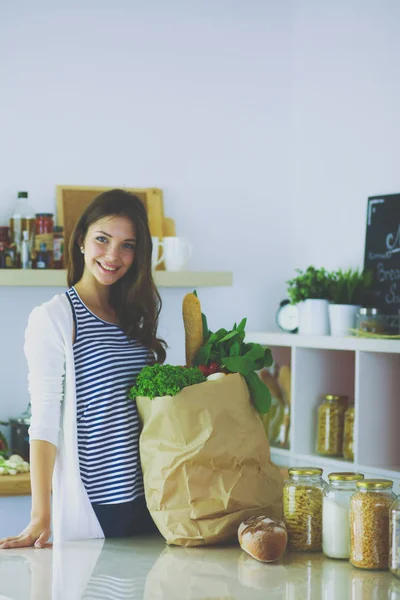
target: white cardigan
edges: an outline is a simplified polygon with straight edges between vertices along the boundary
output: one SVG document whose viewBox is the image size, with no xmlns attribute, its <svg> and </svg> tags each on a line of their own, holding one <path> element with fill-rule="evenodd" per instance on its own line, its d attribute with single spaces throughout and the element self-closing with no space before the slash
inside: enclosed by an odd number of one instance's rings
<svg viewBox="0 0 400 600">
<path fill-rule="evenodd" d="M 57 451 L 53 479 L 52 517 L 53 537 L 54 543 L 66 541 L 93 538 L 104 538 L 104 534 L 90 501 L 80 476 L 77 439 L 75 370 L 72 341 L 73 335 L 73 313 L 66 293 L 55 296 L 49 301 L 34 309 L 30 315 L 25 335 L 24 349 L 28 364 L 28 377 L 32 411 L 31 424 L 29 430 L 30 440 L 44 440 L 56 445 Z"/>
</svg>

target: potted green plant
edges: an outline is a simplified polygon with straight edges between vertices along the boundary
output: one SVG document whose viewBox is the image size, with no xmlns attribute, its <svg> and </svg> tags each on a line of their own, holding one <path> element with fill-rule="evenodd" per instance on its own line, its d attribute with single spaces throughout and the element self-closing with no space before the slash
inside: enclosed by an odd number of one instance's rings
<svg viewBox="0 0 400 600">
<path fill-rule="evenodd" d="M 287 282 L 288 286 L 288 296 L 292 304 L 297 305 L 299 312 L 299 333 L 303 334 L 322 335 L 329 335 L 329 317 L 328 308 L 330 296 L 330 274 L 323 268 L 316 268 L 310 265 L 306 270 L 296 269 L 297 276 Z"/>
<path fill-rule="evenodd" d="M 330 274 L 329 292 L 331 303 L 329 307 L 329 314 L 331 334 L 336 336 L 345 335 L 349 335 L 350 328 L 355 328 L 358 309 L 365 304 L 366 294 L 371 287 L 373 278 L 372 272 L 359 270 L 350 268 L 346 270 L 338 269 Z"/>
</svg>

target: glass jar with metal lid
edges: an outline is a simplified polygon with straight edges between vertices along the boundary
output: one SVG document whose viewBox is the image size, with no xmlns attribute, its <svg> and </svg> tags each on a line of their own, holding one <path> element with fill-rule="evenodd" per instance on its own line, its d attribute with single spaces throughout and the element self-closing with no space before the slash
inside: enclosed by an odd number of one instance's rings
<svg viewBox="0 0 400 600">
<path fill-rule="evenodd" d="M 357 491 L 356 482 L 364 479 L 364 475 L 360 473 L 350 472 L 339 472 L 328 474 L 329 483 L 323 494 L 323 522 L 322 533 L 323 551 L 326 556 L 339 559 L 348 559 L 350 555 L 350 528 L 349 524 L 350 502 L 351 497 Z"/>
<path fill-rule="evenodd" d="M 285 482 L 283 490 L 283 514 L 288 533 L 288 547 L 293 550 L 300 551 L 322 551 L 322 502 L 323 494 L 326 484 L 322 477 L 323 469 L 312 467 L 294 467 L 289 469 L 289 479 Z"/>
<path fill-rule="evenodd" d="M 318 409 L 317 435 L 316 452 L 322 455 L 333 456 L 341 456 L 343 447 L 344 414 L 345 409 L 340 396 L 329 394 L 324 396 L 324 400 Z"/>
<path fill-rule="evenodd" d="M 398 496 L 391 505 L 390 514 L 390 562 L 389 566 L 393 575 L 400 579 L 400 496 Z"/>
<path fill-rule="evenodd" d="M 392 480 L 378 479 L 365 479 L 356 483 L 357 491 L 352 497 L 350 503 L 350 561 L 353 566 L 366 569 L 387 569 L 389 565 L 389 525 L 390 507 L 395 497 L 392 490 L 393 484 Z"/>
<path fill-rule="evenodd" d="M 344 424 L 343 443 L 343 447 L 342 452 L 345 459 L 350 461 L 354 461 L 354 420 L 355 416 L 354 405 L 350 405 L 346 410 L 344 414 Z"/>
<path fill-rule="evenodd" d="M 385 316 L 379 313 L 379 310 L 376 308 L 369 308 L 363 307 L 358 310 L 356 321 L 356 328 L 364 332 L 373 333 L 385 333 Z"/>
</svg>

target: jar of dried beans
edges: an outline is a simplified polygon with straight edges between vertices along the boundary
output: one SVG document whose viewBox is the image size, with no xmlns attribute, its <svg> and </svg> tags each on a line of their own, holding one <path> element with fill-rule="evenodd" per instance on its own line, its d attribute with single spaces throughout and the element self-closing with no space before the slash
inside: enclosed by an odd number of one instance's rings
<svg viewBox="0 0 400 600">
<path fill-rule="evenodd" d="M 322 551 L 322 513 L 323 493 L 327 485 L 322 477 L 322 469 L 311 467 L 296 467 L 289 469 L 289 479 L 285 482 L 283 492 L 283 512 L 288 534 L 288 546 L 291 550 L 302 551 Z"/>
<path fill-rule="evenodd" d="M 390 569 L 393 575 L 400 579 L 400 495 L 393 503 L 390 510 Z"/>
<path fill-rule="evenodd" d="M 324 397 L 323 403 L 318 407 L 317 440 L 316 451 L 320 454 L 330 456 L 342 456 L 344 417 L 345 408 L 339 396 L 329 394 Z"/>
<path fill-rule="evenodd" d="M 350 561 L 353 566 L 366 569 L 387 569 L 389 565 L 389 525 L 390 507 L 395 497 L 392 490 L 393 482 L 389 480 L 379 479 L 367 479 L 357 482 L 357 491 L 352 497 L 350 503 Z"/>
</svg>

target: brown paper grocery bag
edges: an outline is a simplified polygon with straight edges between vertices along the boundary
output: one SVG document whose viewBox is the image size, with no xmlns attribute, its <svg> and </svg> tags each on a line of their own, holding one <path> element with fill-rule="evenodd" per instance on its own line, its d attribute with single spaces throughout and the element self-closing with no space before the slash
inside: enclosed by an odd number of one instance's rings
<svg viewBox="0 0 400 600">
<path fill-rule="evenodd" d="M 251 403 L 247 384 L 240 374 L 232 374 L 216 381 L 209 381 L 187 387 L 174 397 L 136 398 L 137 404 L 143 427 L 140 439 L 140 451 L 147 505 L 157 527 L 168 543 L 185 546 L 197 546 L 226 542 L 237 538 L 238 525 L 248 517 L 262 515 L 281 518 L 283 480 L 278 469 L 270 460 L 269 444 L 259 415 Z"/>
</svg>

